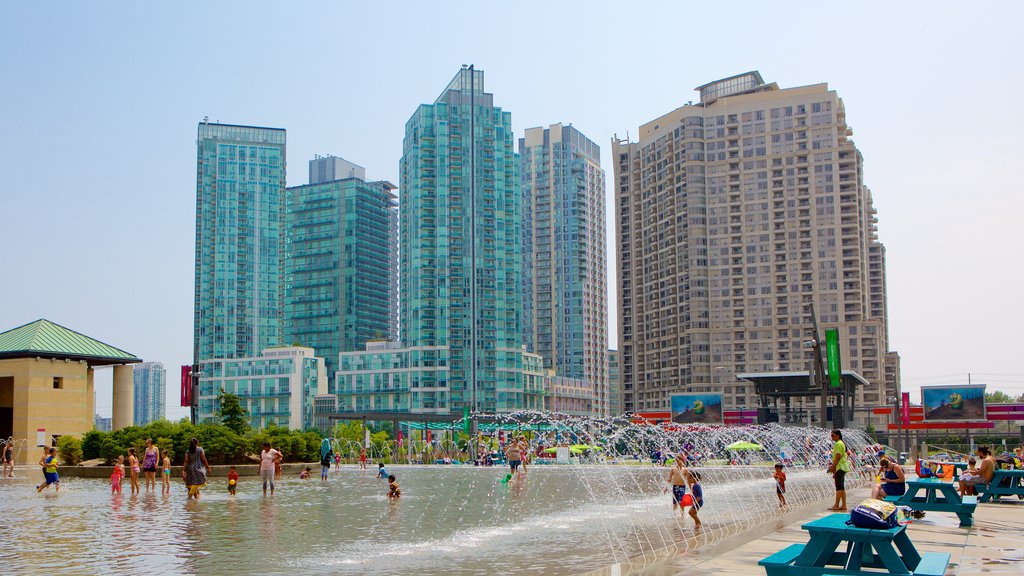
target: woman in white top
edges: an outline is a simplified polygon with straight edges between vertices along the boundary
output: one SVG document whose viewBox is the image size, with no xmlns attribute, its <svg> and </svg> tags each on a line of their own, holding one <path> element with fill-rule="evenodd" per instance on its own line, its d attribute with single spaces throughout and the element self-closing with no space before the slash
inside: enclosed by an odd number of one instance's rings
<svg viewBox="0 0 1024 576">
<path fill-rule="evenodd" d="M 271 495 L 273 495 L 275 488 L 275 463 L 282 459 L 282 455 L 278 450 L 271 448 L 270 442 L 265 442 L 260 457 L 260 474 L 263 484 L 263 494 L 266 495 L 268 483 L 269 483 Z"/>
</svg>

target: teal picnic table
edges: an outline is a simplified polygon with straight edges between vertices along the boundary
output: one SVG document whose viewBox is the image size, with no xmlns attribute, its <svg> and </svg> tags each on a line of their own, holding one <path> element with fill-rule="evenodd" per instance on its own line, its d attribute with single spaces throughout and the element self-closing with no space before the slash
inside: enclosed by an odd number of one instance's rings
<svg viewBox="0 0 1024 576">
<path fill-rule="evenodd" d="M 993 499 L 998 500 L 1000 496 L 1009 496 L 1013 495 L 1024 496 L 1024 470 L 995 470 L 993 473 L 993 480 L 987 485 L 975 484 L 975 488 L 980 496 L 979 501 L 983 503 L 987 502 Z"/>
<path fill-rule="evenodd" d="M 882 573 L 921 576 L 940 576 L 944 574 L 950 558 L 949 553 L 919 553 L 909 538 L 903 525 L 887 529 L 865 529 L 846 524 L 850 514 L 839 513 L 823 517 L 803 525 L 803 529 L 808 531 L 810 538 L 807 544 L 793 544 L 779 552 L 759 561 L 759 565 L 764 567 L 768 576 L 876 575 Z M 846 545 L 845 553 L 837 550 L 845 541 Z"/>
<path fill-rule="evenodd" d="M 940 478 L 926 478 L 906 481 L 907 489 L 905 494 L 897 496 L 886 496 L 885 500 L 896 504 L 908 506 L 916 510 L 947 512 L 956 513 L 960 520 L 960 527 L 968 527 L 973 525 L 973 514 L 977 505 L 977 496 L 961 496 L 955 489 L 954 485 Z"/>
</svg>

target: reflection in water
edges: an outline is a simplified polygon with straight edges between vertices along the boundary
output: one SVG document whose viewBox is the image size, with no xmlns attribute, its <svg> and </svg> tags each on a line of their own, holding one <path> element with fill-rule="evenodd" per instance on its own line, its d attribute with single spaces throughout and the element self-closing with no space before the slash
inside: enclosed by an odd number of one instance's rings
<svg viewBox="0 0 1024 576">
<path fill-rule="evenodd" d="M 403 494 L 397 501 L 386 498 L 387 484 L 351 467 L 331 471 L 330 483 L 284 479 L 275 495 L 263 497 L 256 481 L 242 482 L 235 497 L 211 484 L 200 501 L 186 501 L 184 488 L 178 482 L 169 497 L 151 492 L 133 496 L 110 495 L 108 481 L 67 478 L 61 493 L 35 494 L 29 479 L 0 481 L 0 543 L 0 561 L 5 573 L 28 574 L 70 573 L 293 574 L 298 571 L 331 574 L 485 574 L 536 571 L 552 576 L 588 571 L 695 538 L 692 521 L 673 513 L 669 498 L 660 491 L 667 469 L 648 466 L 536 466 L 525 477 L 503 485 L 503 468 L 394 466 Z M 698 544 L 762 524 L 778 510 L 770 469 L 703 468 L 705 503 L 700 515 L 705 525 Z M 787 488 L 793 506 L 813 502 L 830 493 L 831 478 L 820 471 L 792 471 Z M 40 549 L 56 551 L 51 554 L 25 554 Z"/>
</svg>

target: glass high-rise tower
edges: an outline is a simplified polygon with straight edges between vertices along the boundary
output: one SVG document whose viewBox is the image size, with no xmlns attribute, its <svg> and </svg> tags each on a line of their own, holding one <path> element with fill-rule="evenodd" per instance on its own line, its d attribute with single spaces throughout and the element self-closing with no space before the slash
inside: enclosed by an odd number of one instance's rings
<svg viewBox="0 0 1024 576">
<path fill-rule="evenodd" d="M 166 398 L 166 373 L 163 364 L 158 362 L 147 362 L 133 365 L 133 425 L 138 426 L 143 426 L 153 421 L 165 418 Z"/>
<path fill-rule="evenodd" d="M 366 174 L 362 168 L 338 158 L 330 157 L 310 161 L 311 184 L 286 189 L 285 339 L 288 344 L 313 347 L 326 362 L 330 393 L 334 393 L 334 372 L 340 352 L 361 350 L 369 340 L 397 340 L 398 236 L 398 213 L 394 185 L 386 181 L 368 182 L 356 174 Z M 343 174 L 339 171 L 320 178 L 322 160 L 345 164 L 349 169 L 338 180 L 330 177 Z"/>
<path fill-rule="evenodd" d="M 255 358 L 262 349 L 281 344 L 282 279 L 284 250 L 284 197 L 286 170 L 286 131 L 281 129 L 209 123 L 205 121 L 198 125 L 194 334 L 194 360 L 199 361 L 217 358 Z"/>
<path fill-rule="evenodd" d="M 484 92 L 484 73 L 471 67 L 461 69 L 433 103 L 420 105 L 406 124 L 400 180 L 400 333 L 401 347 L 372 347 L 364 352 L 340 354 L 338 378 L 339 409 L 382 410 L 448 413 L 461 411 L 464 407 L 493 413 L 543 407 L 543 376 L 538 355 L 523 351 L 520 323 L 522 318 L 521 257 L 521 204 L 518 171 L 510 113 L 494 106 L 492 94 Z"/>
<path fill-rule="evenodd" d="M 519 145 L 523 206 L 523 339 L 529 350 L 543 356 L 545 368 L 556 372 L 557 376 L 583 381 L 593 392 L 593 416 L 607 416 L 610 410 L 607 371 L 607 353 L 608 349 L 604 171 L 600 167 L 600 148 L 572 126 L 556 124 L 548 128 L 528 128 Z"/>
</svg>

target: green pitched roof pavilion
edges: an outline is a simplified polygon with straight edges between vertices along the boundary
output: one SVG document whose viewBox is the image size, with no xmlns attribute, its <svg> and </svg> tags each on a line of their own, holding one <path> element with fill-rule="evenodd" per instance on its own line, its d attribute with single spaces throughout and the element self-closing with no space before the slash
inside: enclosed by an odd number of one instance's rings
<svg viewBox="0 0 1024 576">
<path fill-rule="evenodd" d="M 16 328 L 0 333 L 0 359 L 34 357 L 76 360 L 84 360 L 90 365 L 126 364 L 142 362 L 139 358 L 129 353 L 47 320 L 41 319 Z"/>
</svg>

